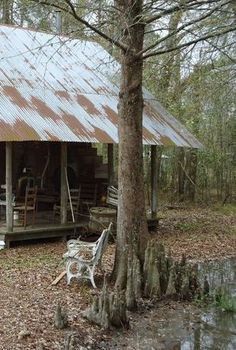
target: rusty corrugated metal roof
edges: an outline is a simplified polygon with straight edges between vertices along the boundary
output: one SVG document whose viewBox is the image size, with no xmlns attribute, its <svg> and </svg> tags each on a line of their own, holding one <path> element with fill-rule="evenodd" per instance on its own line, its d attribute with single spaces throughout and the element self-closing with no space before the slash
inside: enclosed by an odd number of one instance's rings
<svg viewBox="0 0 236 350">
<path fill-rule="evenodd" d="M 73 40 L 66 37 L 48 34 L 15 27 L 0 25 L 0 141 L 26 141 L 30 140 L 53 141 L 118 143 L 117 125 L 118 121 L 117 108 L 119 88 L 112 82 L 112 77 L 118 65 L 101 46 L 93 42 Z M 200 143 L 175 119 L 159 104 L 151 94 L 145 91 L 145 104 L 143 122 L 143 144 L 172 145 L 194 147 L 201 147 Z"/>
</svg>

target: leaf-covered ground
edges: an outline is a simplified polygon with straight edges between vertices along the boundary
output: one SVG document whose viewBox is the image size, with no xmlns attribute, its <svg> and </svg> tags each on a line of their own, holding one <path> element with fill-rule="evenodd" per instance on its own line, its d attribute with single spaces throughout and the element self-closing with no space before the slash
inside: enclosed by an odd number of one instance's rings
<svg viewBox="0 0 236 350">
<path fill-rule="evenodd" d="M 86 348 L 94 346 L 101 337 L 105 340 L 111 335 L 102 335 L 97 327 L 89 324 L 81 315 L 82 311 L 86 308 L 95 292 L 88 283 L 79 283 L 75 281 L 67 287 L 65 277 L 55 286 L 51 285 L 52 281 L 64 270 L 62 255 L 65 251 L 65 243 L 57 241 L 44 243 L 24 244 L 0 252 L 0 340 L 0 350 L 7 350 L 36 350 L 52 350 L 63 349 L 64 339 L 67 334 L 73 332 L 78 333 L 82 343 L 86 342 Z M 170 249 L 174 257 L 178 258 L 184 253 L 192 260 L 203 260 L 236 256 L 236 217 L 233 212 L 225 213 L 208 209 L 183 210 L 171 210 L 163 212 L 164 219 L 160 223 L 159 229 L 151 236 L 161 241 Z M 57 330 L 54 326 L 54 315 L 58 302 L 67 309 L 69 318 L 69 327 L 64 330 Z M 111 270 L 114 253 L 114 245 L 110 245 L 104 258 L 104 265 L 107 271 Z M 98 286 L 102 281 L 102 276 L 98 274 L 97 278 Z"/>
<path fill-rule="evenodd" d="M 188 259 L 197 261 L 204 260 L 218 259 L 227 257 L 236 256 L 236 208 L 232 206 L 212 209 L 206 208 L 199 208 L 163 211 L 162 216 L 163 218 L 160 223 L 160 229 L 153 235 L 168 248 L 170 249 L 173 256 L 179 259 L 183 253 Z"/>
</svg>

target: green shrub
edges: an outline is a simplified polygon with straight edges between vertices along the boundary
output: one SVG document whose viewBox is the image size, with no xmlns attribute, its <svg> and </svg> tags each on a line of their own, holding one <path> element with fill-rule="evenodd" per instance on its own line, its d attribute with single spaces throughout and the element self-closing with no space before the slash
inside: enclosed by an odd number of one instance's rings
<svg viewBox="0 0 236 350">
<path fill-rule="evenodd" d="M 215 302 L 216 306 L 220 308 L 221 310 L 229 312 L 236 312 L 236 297 L 230 295 L 229 291 L 228 291 L 224 289 L 220 288 L 216 291 L 215 296 Z"/>
</svg>

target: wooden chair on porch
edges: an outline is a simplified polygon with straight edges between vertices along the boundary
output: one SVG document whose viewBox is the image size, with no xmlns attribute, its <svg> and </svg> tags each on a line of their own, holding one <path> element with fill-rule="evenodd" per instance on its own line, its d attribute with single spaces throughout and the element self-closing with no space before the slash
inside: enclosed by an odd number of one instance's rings
<svg viewBox="0 0 236 350">
<path fill-rule="evenodd" d="M 67 208 L 67 212 L 71 214 L 72 218 L 72 222 L 73 220 L 73 216 L 74 216 L 75 221 L 77 221 L 78 220 L 79 210 L 80 201 L 81 187 L 77 188 L 79 189 L 70 189 L 70 198 L 68 198 Z M 53 214 L 54 220 L 56 215 L 60 215 L 61 210 L 61 206 L 57 204 L 55 204 L 53 208 Z M 73 211 L 73 215 L 72 217 L 72 210 Z"/>
<path fill-rule="evenodd" d="M 35 178 L 31 176 L 23 176 L 19 178 L 17 182 L 16 197 L 17 199 L 20 198 L 24 197 L 27 186 L 29 188 L 33 188 L 35 185 Z"/>
<path fill-rule="evenodd" d="M 19 223 L 20 221 L 23 225 L 25 229 L 26 228 L 28 220 L 28 216 L 31 212 L 32 216 L 32 224 L 36 223 L 35 222 L 36 211 L 37 193 L 37 186 L 31 187 L 27 186 L 25 192 L 25 198 L 23 203 L 16 202 L 16 204 L 14 207 L 14 211 L 19 213 Z"/>
</svg>

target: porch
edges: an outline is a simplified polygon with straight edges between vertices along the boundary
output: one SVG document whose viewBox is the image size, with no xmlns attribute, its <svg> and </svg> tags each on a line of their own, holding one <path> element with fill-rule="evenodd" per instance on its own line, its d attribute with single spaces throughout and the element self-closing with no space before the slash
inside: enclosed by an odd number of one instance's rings
<svg viewBox="0 0 236 350">
<path fill-rule="evenodd" d="M 94 225 L 90 226 L 90 215 L 86 214 L 80 215 L 78 222 L 69 222 L 61 224 L 59 218 L 55 221 L 52 219 L 53 215 L 52 211 L 36 213 L 36 220 L 34 225 L 30 224 L 25 228 L 21 225 L 16 222 L 14 224 L 13 230 L 9 232 L 6 226 L 6 222 L 4 219 L 0 220 L 0 241 L 5 242 L 5 248 L 10 248 L 11 243 L 14 242 L 36 240 L 45 240 L 55 238 L 66 240 L 69 238 L 77 237 L 81 235 L 87 235 L 87 233 L 92 234 Z M 160 218 L 156 217 L 152 217 L 150 213 L 147 217 L 148 230 L 152 230 L 156 228 L 159 222 Z M 96 221 L 96 225 L 100 224 Z"/>
<path fill-rule="evenodd" d="M 16 241 L 57 237 L 65 238 L 81 231 L 85 228 L 89 220 L 89 207 L 99 204 L 107 185 L 107 165 L 97 153 L 96 149 L 89 143 L 32 142 L 0 142 L 0 157 L 2 165 L 0 169 L 0 238 L 8 248 L 11 241 Z M 36 188 L 35 199 L 35 208 L 25 214 L 27 188 Z M 70 204 L 71 199 L 69 194 L 71 189 L 78 189 L 76 198 L 77 212 L 72 214 Z M 21 213 L 19 207 L 27 217 L 25 224 L 19 216 Z M 55 207 L 59 208 L 59 211 L 55 211 Z"/>
<path fill-rule="evenodd" d="M 88 215 L 81 216 L 77 222 L 71 222 L 69 221 L 63 224 L 60 223 L 60 218 L 53 220 L 53 211 L 41 211 L 36 213 L 35 223 L 32 225 L 32 218 L 29 218 L 29 223 L 25 229 L 23 226 L 17 221 L 19 220 L 14 220 L 13 229 L 12 231 L 8 231 L 6 226 L 6 222 L 3 217 L 0 221 L 0 241 L 5 241 L 5 248 L 9 248 L 11 243 L 12 242 L 23 241 L 38 240 L 43 239 L 60 238 L 65 240 L 69 237 L 76 237 L 84 233 L 88 227 L 89 219 Z"/>
<path fill-rule="evenodd" d="M 0 142 L 0 157 L 3 166 L 0 170 L 0 184 L 1 191 L 0 196 L 5 196 L 5 200 L 0 200 L 0 240 L 5 242 L 6 247 L 9 247 L 11 242 L 28 240 L 52 238 L 56 237 L 65 239 L 73 235 L 80 235 L 88 225 L 90 216 L 90 207 L 106 206 L 107 185 L 114 184 L 113 144 L 108 144 L 106 162 L 97 154 L 97 150 L 89 143 L 43 142 Z M 19 220 L 17 206 L 18 196 L 24 204 L 29 180 L 37 189 L 36 206 L 35 213 L 29 213 L 25 228 Z M 158 223 L 155 213 L 157 206 L 156 168 L 155 157 L 156 153 L 152 151 L 152 178 L 151 191 L 152 195 L 151 212 L 148 219 L 149 229 L 155 228 Z M 71 199 L 69 194 L 71 189 L 79 189 L 77 216 L 71 214 Z M 55 217 L 55 205 L 59 208 Z M 22 189 L 22 178 L 25 182 Z M 32 219 L 35 214 L 35 220 Z"/>
</svg>

